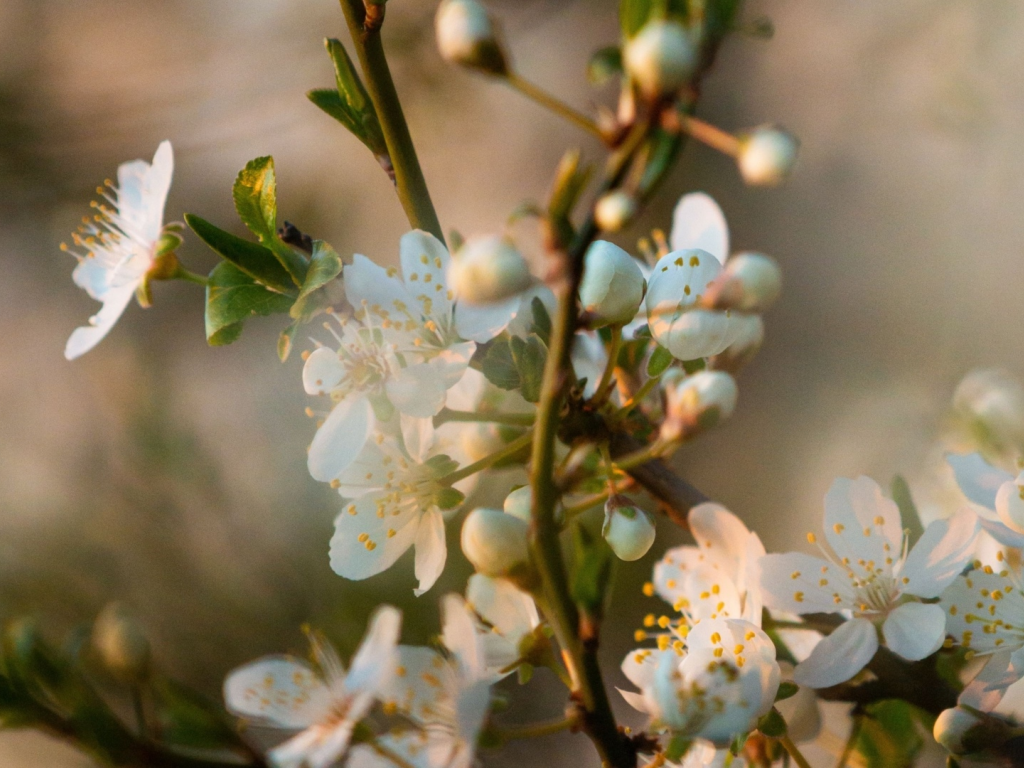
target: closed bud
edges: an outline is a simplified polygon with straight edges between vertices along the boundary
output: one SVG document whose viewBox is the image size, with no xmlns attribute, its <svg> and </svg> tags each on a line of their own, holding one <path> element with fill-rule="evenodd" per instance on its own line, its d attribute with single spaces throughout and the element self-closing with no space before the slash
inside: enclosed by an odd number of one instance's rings
<svg viewBox="0 0 1024 768">
<path fill-rule="evenodd" d="M 723 282 L 716 298 L 716 306 L 748 312 L 757 312 L 764 311 L 776 301 L 781 292 L 781 271 L 773 258 L 762 254 L 751 252 L 746 252 L 735 255 L 726 262 L 723 274 L 719 279 Z"/>
<path fill-rule="evenodd" d="M 700 371 L 690 376 L 677 369 L 672 369 L 663 376 L 662 384 L 666 400 L 666 414 L 661 430 L 661 439 L 671 443 L 678 442 L 713 426 L 732 415 L 737 401 L 738 391 L 735 381 L 731 375 L 722 371 Z"/>
<path fill-rule="evenodd" d="M 616 494 L 610 497 L 605 506 L 605 518 L 602 530 L 602 535 L 618 558 L 625 561 L 634 561 L 640 559 L 649 551 L 655 540 L 655 526 L 653 518 L 647 511 L 635 506 L 628 497 Z"/>
<path fill-rule="evenodd" d="M 653 20 L 648 22 L 626 46 L 624 52 L 624 63 L 626 71 L 645 97 L 651 100 L 672 94 L 684 85 L 695 73 L 698 62 L 698 50 L 688 31 L 678 22 L 667 20 Z"/>
<path fill-rule="evenodd" d="M 763 344 L 764 336 L 764 323 L 759 315 L 746 315 L 736 319 L 739 326 L 735 341 L 723 351 L 709 360 L 709 369 L 723 371 L 734 374 L 751 362 Z"/>
<path fill-rule="evenodd" d="M 953 755 L 967 755 L 989 749 L 997 749 L 1015 734 L 1010 723 L 996 715 L 972 712 L 960 705 L 940 712 L 933 726 L 933 735 L 936 741 Z"/>
<path fill-rule="evenodd" d="M 631 222 L 636 215 L 638 208 L 636 200 L 630 195 L 620 190 L 607 193 L 600 198 L 595 205 L 594 214 L 596 223 L 603 231 L 612 232 L 618 232 Z"/>
<path fill-rule="evenodd" d="M 503 448 L 507 443 L 503 438 L 497 425 L 484 422 L 478 422 L 462 425 L 460 432 L 460 442 L 467 460 L 472 463 L 477 461 Z"/>
<path fill-rule="evenodd" d="M 629 323 L 636 315 L 644 296 L 645 280 L 637 262 L 626 251 L 607 241 L 595 241 L 586 252 L 584 276 L 579 289 L 580 299 L 589 326 L 594 328 L 610 325 L 623 325 Z"/>
<path fill-rule="evenodd" d="M 435 18 L 435 27 L 438 46 L 442 57 L 450 62 L 474 68 L 492 74 L 502 76 L 508 72 L 507 61 L 501 44 L 497 37 L 492 19 L 485 8 L 475 0 L 442 0 Z"/>
<path fill-rule="evenodd" d="M 783 129 L 775 126 L 760 126 L 741 137 L 737 161 L 741 175 L 747 184 L 753 186 L 774 186 L 780 183 L 788 176 L 796 161 L 799 147 L 799 142 L 797 138 Z"/>
<path fill-rule="evenodd" d="M 517 517 L 495 509 L 479 508 L 472 511 L 464 522 L 461 533 L 461 546 L 465 555 L 479 573 L 493 578 L 504 577 L 516 578 L 529 569 L 529 558 L 527 542 L 528 524 Z"/>
<path fill-rule="evenodd" d="M 110 603 L 101 611 L 94 624 L 91 638 L 92 646 L 103 665 L 113 676 L 125 682 L 138 683 L 148 676 L 151 657 L 150 645 L 141 628 L 124 605 L 117 603 Z"/>
<path fill-rule="evenodd" d="M 503 507 L 505 513 L 521 520 L 524 522 L 529 523 L 531 519 L 532 501 L 532 491 L 529 484 L 516 489 L 509 493 L 504 502 Z"/>
<path fill-rule="evenodd" d="M 495 236 L 483 236 L 469 239 L 453 257 L 448 269 L 448 284 L 453 290 L 457 299 L 472 304 L 488 304 L 502 301 L 522 292 L 532 284 L 532 278 L 527 264 L 521 253 L 505 239 Z"/>
</svg>

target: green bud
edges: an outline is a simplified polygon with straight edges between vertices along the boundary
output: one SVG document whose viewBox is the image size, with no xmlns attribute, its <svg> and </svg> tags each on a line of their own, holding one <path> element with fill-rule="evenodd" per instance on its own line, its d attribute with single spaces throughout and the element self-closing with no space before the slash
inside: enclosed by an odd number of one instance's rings
<svg viewBox="0 0 1024 768">
<path fill-rule="evenodd" d="M 103 665 L 113 676 L 127 683 L 137 683 L 146 678 L 149 672 L 151 657 L 151 650 L 148 640 L 137 622 L 124 605 L 116 602 L 107 605 L 99 615 L 94 624 L 92 634 L 92 646 Z"/>
</svg>

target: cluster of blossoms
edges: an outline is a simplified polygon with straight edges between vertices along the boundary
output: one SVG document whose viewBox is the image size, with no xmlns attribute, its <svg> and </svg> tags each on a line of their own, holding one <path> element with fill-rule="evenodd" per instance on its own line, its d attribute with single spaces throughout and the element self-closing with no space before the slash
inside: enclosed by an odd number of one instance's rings
<svg viewBox="0 0 1024 768">
<path fill-rule="evenodd" d="M 766 330 L 761 316 L 781 293 L 781 271 L 772 258 L 756 252 L 732 253 L 725 215 L 710 195 L 693 191 L 677 201 L 669 234 L 654 229 L 632 252 L 606 239 L 635 218 L 658 144 L 628 154 L 632 129 L 684 132 L 732 155 L 748 184 L 779 183 L 795 161 L 797 141 L 780 129 L 765 126 L 733 137 L 691 116 L 690 89 L 707 60 L 703 11 L 685 23 L 663 7 L 627 29 L 615 64 L 624 84 L 618 112 L 603 125 L 562 107 L 631 163 L 610 174 L 591 207 L 587 228 L 574 229 L 569 213 L 587 179 L 571 156 L 561 165 L 542 233 L 546 249 L 528 261 L 511 236 L 452 237 L 452 253 L 427 220 L 399 238 L 397 267 L 384 267 L 357 253 L 349 260 L 287 224 L 278 230 L 272 158 L 253 160 L 235 181 L 235 205 L 258 245 L 186 215 L 190 227 L 224 259 L 207 278 L 191 274 L 177 262 L 178 227 L 162 223 L 172 168 L 170 143 L 161 144 L 152 163 L 124 163 L 94 218 L 75 235 L 75 282 L 104 305 L 67 343 L 68 359 L 88 351 L 107 334 L 134 295 L 148 307 L 153 280 L 186 279 L 207 285 L 207 335 L 212 344 L 231 343 L 251 315 L 287 312 L 292 321 L 278 348 L 284 359 L 299 328 L 316 317 L 325 322 L 303 357 L 302 387 L 321 404 L 305 411 L 318 422 L 308 453 L 308 473 L 341 496 L 328 555 L 334 573 L 356 581 L 382 574 L 412 549 L 417 598 L 435 586 L 447 563 L 447 527 L 463 510 L 460 549 L 475 570 L 464 592 L 441 598 L 441 635 L 435 646 L 401 646 L 401 611 L 379 606 L 347 670 L 326 639 L 311 632 L 312 661 L 272 655 L 234 670 L 223 684 L 227 709 L 257 726 L 291 733 L 266 756 L 277 767 L 469 768 L 480 745 L 510 737 L 495 717 L 493 685 L 515 672 L 524 685 L 537 667 L 550 668 L 572 692 L 567 716 L 551 729 L 584 730 L 615 768 L 650 754 L 651 764 L 771 764 L 786 752 L 803 765 L 796 742 L 815 738 L 818 697 L 861 703 L 872 682 L 889 695 L 884 669 L 931 676 L 945 709 L 934 721 L 936 739 L 954 753 L 978 751 L 996 729 L 1008 738 L 1017 731 L 990 713 L 1024 672 L 1024 597 L 1019 570 L 1024 546 L 1024 477 L 993 465 L 1024 453 L 1024 429 L 1000 429 L 1021 397 L 1000 397 L 980 378 L 958 391 L 956 408 L 985 421 L 983 434 L 1000 436 L 999 450 L 947 458 L 968 503 L 923 527 L 912 502 L 898 505 L 870 478 L 837 479 L 824 498 L 824 541 L 807 534 L 818 553 L 767 554 L 759 536 L 719 503 L 684 503 L 666 487 L 664 458 L 734 412 L 739 391 L 734 376 L 759 350 Z M 614 557 L 631 562 L 647 556 L 658 539 L 657 505 L 670 509 L 695 541 L 664 552 L 643 592 L 666 602 L 672 610 L 646 616 L 620 669 L 635 689 L 620 691 L 626 702 L 650 719 L 643 732 L 629 738 L 617 729 L 596 671 L 596 642 L 605 614 Z M 443 0 L 436 19 L 442 56 L 490 74 L 535 97 L 538 91 L 515 73 L 489 14 L 474 0 Z M 310 99 L 362 138 L 400 187 L 407 182 L 381 144 L 379 117 L 340 42 L 328 41 L 339 90 L 311 92 Z M 468 504 L 484 471 L 509 467 L 517 474 L 488 483 L 502 509 Z M 361 6 L 366 37 L 381 24 L 383 3 Z M 568 568 L 558 536 L 571 531 L 576 545 Z M 954 673 L 939 677 L 937 654 L 951 661 Z M 239 286 L 250 299 L 222 299 Z"/>
</svg>

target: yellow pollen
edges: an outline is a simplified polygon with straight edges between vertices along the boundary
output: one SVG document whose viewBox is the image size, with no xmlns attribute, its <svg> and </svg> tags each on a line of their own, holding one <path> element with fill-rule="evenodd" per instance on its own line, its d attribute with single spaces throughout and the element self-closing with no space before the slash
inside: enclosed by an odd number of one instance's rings
<svg viewBox="0 0 1024 768">
<path fill-rule="evenodd" d="M 807 539 L 808 543 L 813 544 L 817 543 L 816 542 L 816 535 L 811 532 L 807 533 Z"/>
<path fill-rule="evenodd" d="M 799 603 L 802 603 L 804 600 L 804 594 L 802 591 L 794 592 L 794 600 Z"/>
</svg>

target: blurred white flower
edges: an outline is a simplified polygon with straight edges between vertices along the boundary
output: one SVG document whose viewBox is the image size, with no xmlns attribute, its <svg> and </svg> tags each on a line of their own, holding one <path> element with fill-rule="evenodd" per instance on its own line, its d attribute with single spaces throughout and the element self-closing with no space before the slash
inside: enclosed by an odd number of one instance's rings
<svg viewBox="0 0 1024 768">
<path fill-rule="evenodd" d="M 361 580 L 387 570 L 409 547 L 415 547 L 415 574 L 419 584 L 414 593 L 420 595 L 430 588 L 443 570 L 447 555 L 443 511 L 457 507 L 464 497 L 461 493 L 438 481 L 459 466 L 445 454 L 439 452 L 432 437 L 422 438 L 415 455 L 410 452 L 411 436 L 402 443 L 393 437 L 378 433 L 366 443 L 358 456 L 338 477 L 334 485 L 342 497 L 348 499 L 335 521 L 335 532 L 330 544 L 330 564 L 335 573 L 348 579 Z"/>
<path fill-rule="evenodd" d="M 442 602 L 443 627 L 442 640 L 451 656 L 445 656 L 431 648 L 400 646 L 397 673 L 381 696 L 385 711 L 403 715 L 414 727 L 396 730 L 379 738 L 379 743 L 417 768 L 470 768 L 474 763 L 476 742 L 489 708 L 492 676 L 486 665 L 486 655 L 472 615 L 462 598 L 457 595 L 446 595 Z M 394 768 L 394 763 L 366 745 L 354 749 L 346 765 L 350 768 Z"/>
<path fill-rule="evenodd" d="M 1000 561 L 998 569 L 976 562 L 976 568 L 964 575 L 958 576 L 942 595 L 939 605 L 946 615 L 946 630 L 953 638 L 954 643 L 968 649 L 970 656 L 986 656 L 985 665 L 960 695 L 959 702 L 989 712 L 999 703 L 1007 687 L 1024 676 L 1024 596 L 1019 579 Z"/>
<path fill-rule="evenodd" d="M 740 137 L 739 151 L 736 159 L 741 175 L 746 183 L 753 186 L 776 186 L 787 178 L 796 162 L 799 149 L 799 140 L 787 131 L 776 126 L 767 125 L 757 127 Z"/>
<path fill-rule="evenodd" d="M 638 649 L 631 652 L 622 663 L 622 671 L 641 692 L 620 691 L 633 707 L 652 716 L 655 725 L 682 736 L 706 740 L 719 747 L 728 745 L 733 738 L 754 728 L 758 718 L 771 710 L 781 677 L 773 642 L 758 626 L 740 619 L 706 618 L 697 623 L 678 641 L 664 650 Z"/>
<path fill-rule="evenodd" d="M 475 0 L 442 0 L 435 18 L 435 30 L 439 51 L 444 59 L 453 63 L 481 69 L 492 74 L 504 74 L 507 69 L 507 63 L 491 19 L 485 7 Z"/>
<path fill-rule="evenodd" d="M 964 496 L 973 503 L 982 528 L 1001 544 L 1020 549 L 1024 546 L 1024 471 L 1016 476 L 988 463 L 980 453 L 946 455 L 947 462 L 954 472 L 956 480 Z"/>
<path fill-rule="evenodd" d="M 958 385 L 953 398 L 953 410 L 963 421 L 970 434 L 982 446 L 1003 455 L 1015 455 L 1024 450 L 1024 388 L 1016 378 L 1002 370 L 980 369 L 969 372 Z"/>
<path fill-rule="evenodd" d="M 610 325 L 624 325 L 634 319 L 644 297 L 645 280 L 637 261 L 624 250 L 609 242 L 599 240 L 590 245 L 586 253 L 583 278 L 579 290 L 580 301 L 583 309 L 586 313 L 589 326 L 595 328 Z"/>
<path fill-rule="evenodd" d="M 698 49 L 688 30 L 678 22 L 670 20 L 655 19 L 650 21 L 627 43 L 623 52 L 623 64 L 628 74 L 647 98 L 654 99 L 670 94 L 682 87 L 695 71 L 698 61 Z"/>
<path fill-rule="evenodd" d="M 301 660 L 286 656 L 270 656 L 231 671 L 224 683 L 224 700 L 228 710 L 257 724 L 301 732 L 268 753 L 273 764 L 282 768 L 329 768 L 346 754 L 355 726 L 390 686 L 398 658 L 397 644 L 401 623 L 401 612 L 387 604 L 377 609 L 370 622 L 368 630 L 347 671 L 332 647 L 320 638 L 310 636 L 318 671 Z"/>
<path fill-rule="evenodd" d="M 154 265 L 163 232 L 164 208 L 173 173 L 173 154 L 170 142 L 164 141 L 159 145 L 151 164 L 141 160 L 123 163 L 118 169 L 116 185 L 108 182 L 110 193 L 100 191 L 110 205 L 97 204 L 94 220 L 87 219 L 73 236 L 74 250 L 62 243 L 62 249 L 75 255 L 79 262 L 73 273 L 73 281 L 104 306 L 89 320 L 89 325 L 75 329 L 66 344 L 65 357 L 70 361 L 90 350 L 103 339 L 120 317 Z"/>
<path fill-rule="evenodd" d="M 429 233 L 413 230 L 400 239 L 401 278 L 395 268 L 384 269 L 358 253 L 343 272 L 346 296 L 354 311 L 353 318 L 338 318 L 339 332 L 330 327 L 339 348 L 319 347 L 307 356 L 302 377 L 307 394 L 329 396 L 334 406 L 316 433 L 309 452 L 308 467 L 314 479 L 331 483 L 355 458 L 366 443 L 374 424 L 374 407 L 386 413 L 390 404 L 402 414 L 422 418 L 433 416 L 444 407 L 448 391 L 463 378 L 477 343 L 489 340 L 506 327 L 518 307 L 508 306 L 482 308 L 453 303 L 454 294 L 445 281 L 450 257 L 444 245 Z"/>
<path fill-rule="evenodd" d="M 515 664 L 523 656 L 520 650 L 522 641 L 540 625 L 539 613 L 532 597 L 504 579 L 496 579 L 478 573 L 470 577 L 466 591 L 466 599 L 469 606 L 485 623 L 475 622 L 484 653 L 484 666 L 497 680 L 511 673 Z"/>
<path fill-rule="evenodd" d="M 502 326 L 506 326 L 518 304 L 519 295 L 529 288 L 533 279 L 524 257 L 507 239 L 496 236 L 479 236 L 468 239 L 456 253 L 448 268 L 448 279 L 456 297 L 468 307 L 474 307 L 478 312 L 487 311 L 501 317 L 508 315 Z"/>
<path fill-rule="evenodd" d="M 690 375 L 678 368 L 673 368 L 664 374 L 661 383 L 666 402 L 665 417 L 660 430 L 660 438 L 670 443 L 674 443 L 718 424 L 721 420 L 729 418 L 734 411 L 738 397 L 738 388 L 734 379 L 730 374 L 723 371 L 702 370 Z"/>
<path fill-rule="evenodd" d="M 948 519 L 932 522 L 910 552 L 896 503 L 884 497 L 880 488 L 872 479 L 861 477 L 854 480 L 838 478 L 825 497 L 824 533 L 832 551 L 819 547 L 824 558 L 797 552 L 767 555 L 760 560 L 762 590 L 767 607 L 800 613 L 848 611 L 853 616 L 825 637 L 796 669 L 794 679 L 798 684 L 816 688 L 832 686 L 854 677 L 872 658 L 878 646 L 878 622 L 887 647 L 907 660 L 920 660 L 934 653 L 942 644 L 945 634 L 945 615 L 938 605 L 905 600 L 909 597 L 937 598 L 968 562 L 979 530 L 976 515 L 965 509 Z M 817 538 L 810 533 L 807 539 L 816 544 Z"/>
<path fill-rule="evenodd" d="M 476 508 L 465 518 L 461 533 L 461 549 L 477 571 L 491 577 L 514 577 L 529 566 L 529 554 L 527 541 L 528 524 L 519 518 L 499 510 L 484 508 Z"/>
</svg>

